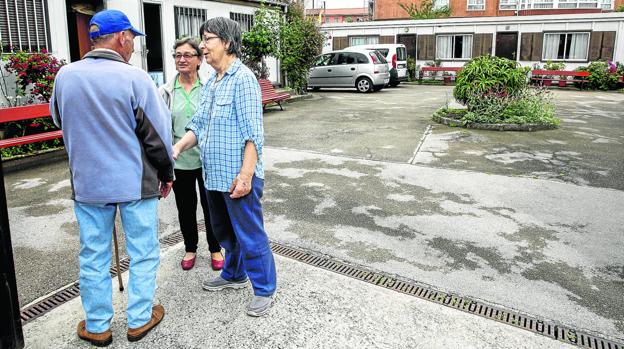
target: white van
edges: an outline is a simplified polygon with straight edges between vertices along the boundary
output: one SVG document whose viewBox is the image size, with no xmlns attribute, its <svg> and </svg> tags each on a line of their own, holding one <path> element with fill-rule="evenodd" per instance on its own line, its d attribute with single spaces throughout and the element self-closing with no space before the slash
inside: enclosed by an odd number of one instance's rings
<svg viewBox="0 0 624 349">
<path fill-rule="evenodd" d="M 407 53 L 405 45 L 401 44 L 368 44 L 366 45 L 358 45 L 345 48 L 345 50 L 354 49 L 358 49 L 377 50 L 385 57 L 388 62 L 388 66 L 390 70 L 390 80 L 389 85 L 393 87 L 397 86 L 401 81 L 405 81 L 407 78 Z"/>
</svg>

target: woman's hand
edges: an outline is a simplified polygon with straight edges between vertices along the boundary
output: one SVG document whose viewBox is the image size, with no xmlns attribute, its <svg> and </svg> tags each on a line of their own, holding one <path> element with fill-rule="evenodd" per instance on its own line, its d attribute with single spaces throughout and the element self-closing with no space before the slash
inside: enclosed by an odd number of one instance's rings
<svg viewBox="0 0 624 349">
<path fill-rule="evenodd" d="M 243 197 L 250 193 L 252 186 L 252 181 L 253 175 L 249 175 L 241 173 L 239 173 L 233 181 L 229 191 L 231 193 L 230 198 L 235 199 Z"/>
<path fill-rule="evenodd" d="M 172 155 L 174 160 L 177 160 L 181 152 L 179 149 L 178 144 L 180 143 L 176 143 L 173 147 L 173 150 Z"/>
</svg>

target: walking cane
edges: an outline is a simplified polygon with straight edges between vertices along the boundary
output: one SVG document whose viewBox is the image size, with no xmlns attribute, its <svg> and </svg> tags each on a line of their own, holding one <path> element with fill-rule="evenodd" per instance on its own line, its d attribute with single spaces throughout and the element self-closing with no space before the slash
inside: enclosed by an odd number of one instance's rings
<svg viewBox="0 0 624 349">
<path fill-rule="evenodd" d="M 115 254 L 116 268 L 117 275 L 119 283 L 119 289 L 122 293 L 124 289 L 123 284 L 120 266 L 119 252 L 117 236 L 116 231 L 116 227 L 114 227 L 113 230 L 114 250 Z"/>
</svg>

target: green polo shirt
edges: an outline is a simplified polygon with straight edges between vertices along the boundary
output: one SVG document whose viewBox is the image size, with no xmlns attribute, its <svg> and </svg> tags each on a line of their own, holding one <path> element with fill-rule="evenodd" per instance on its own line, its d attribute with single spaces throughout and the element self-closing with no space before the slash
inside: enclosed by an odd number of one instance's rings
<svg viewBox="0 0 624 349">
<path fill-rule="evenodd" d="M 188 93 L 179 82 L 178 78 L 175 80 L 173 92 L 172 118 L 173 126 L 173 134 L 174 144 L 178 142 L 187 132 L 185 128 L 193 116 L 199 103 L 202 87 L 198 78 L 192 88 Z M 201 168 L 200 152 L 198 147 L 196 146 L 179 155 L 175 163 L 175 169 L 188 170 Z"/>
</svg>

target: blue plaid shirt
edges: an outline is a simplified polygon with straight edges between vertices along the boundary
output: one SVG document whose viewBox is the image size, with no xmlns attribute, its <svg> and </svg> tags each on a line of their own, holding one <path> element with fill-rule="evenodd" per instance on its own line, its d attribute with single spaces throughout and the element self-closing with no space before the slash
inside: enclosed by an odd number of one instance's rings
<svg viewBox="0 0 624 349">
<path fill-rule="evenodd" d="M 262 152 L 264 140 L 263 133 L 263 121 L 260 86 L 255 76 L 238 58 L 232 64 L 220 81 L 216 82 L 216 72 L 212 73 L 203 88 L 199 106 L 195 114 L 186 128 L 194 133 L 197 138 L 203 170 L 205 186 L 207 190 L 228 192 L 232 183 L 242 167 L 245 143 L 249 140 L 255 144 L 258 155 L 258 159 L 255 169 L 255 176 L 264 180 L 264 170 L 262 158 Z"/>
</svg>

